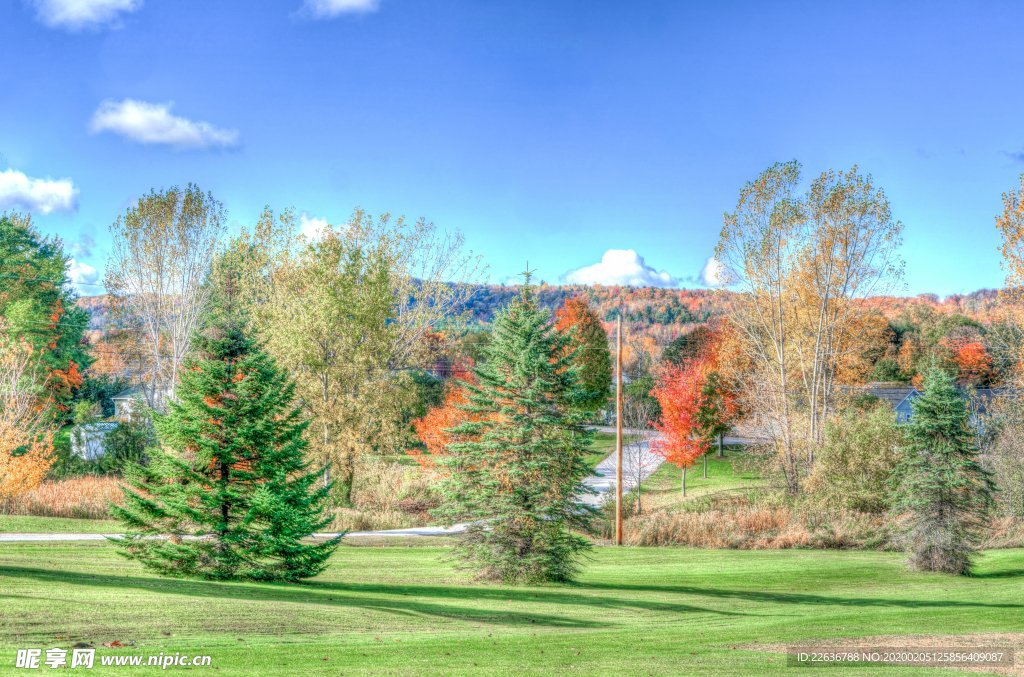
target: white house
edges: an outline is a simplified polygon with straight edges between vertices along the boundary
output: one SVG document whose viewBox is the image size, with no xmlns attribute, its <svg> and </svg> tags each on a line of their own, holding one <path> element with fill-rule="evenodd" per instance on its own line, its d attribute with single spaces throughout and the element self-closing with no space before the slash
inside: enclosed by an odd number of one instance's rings
<svg viewBox="0 0 1024 677">
<path fill-rule="evenodd" d="M 105 451 L 105 437 L 118 426 L 118 422 L 106 421 L 101 422 L 77 425 L 71 430 L 71 450 L 73 454 L 85 460 L 94 460 L 104 455 Z"/>
</svg>

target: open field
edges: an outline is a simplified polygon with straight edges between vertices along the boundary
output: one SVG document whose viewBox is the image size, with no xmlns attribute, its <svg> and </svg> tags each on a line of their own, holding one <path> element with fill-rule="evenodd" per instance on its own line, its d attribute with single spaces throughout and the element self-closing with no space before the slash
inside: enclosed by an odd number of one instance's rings
<svg viewBox="0 0 1024 677">
<path fill-rule="evenodd" d="M 973 579 L 906 572 L 900 555 L 872 552 L 770 551 L 744 552 L 659 548 L 598 548 L 575 585 L 514 588 L 476 584 L 451 567 L 445 547 L 342 546 L 323 575 L 305 585 L 262 585 L 161 579 L 118 557 L 110 544 L 95 544 L 21 544 L 0 546 L 0 593 L 5 599 L 0 621 L 0 670 L 11 671 L 16 647 L 68 647 L 81 640 L 96 645 L 98 652 L 211 654 L 218 674 L 380 673 L 603 674 L 771 673 L 786 670 L 783 655 L 755 650 L 752 645 L 802 643 L 828 638 L 915 634 L 1024 633 L 1024 549 L 986 552 Z M 937 670 L 890 669 L 886 674 L 944 674 Z M 100 645 L 116 641 L 135 646 L 114 650 Z"/>
</svg>

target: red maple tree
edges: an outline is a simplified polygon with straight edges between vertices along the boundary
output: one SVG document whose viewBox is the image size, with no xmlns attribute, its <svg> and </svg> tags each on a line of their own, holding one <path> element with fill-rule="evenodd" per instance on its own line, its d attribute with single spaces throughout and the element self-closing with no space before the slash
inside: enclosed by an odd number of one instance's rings
<svg viewBox="0 0 1024 677">
<path fill-rule="evenodd" d="M 661 407 L 661 418 L 654 426 L 662 435 L 652 443 L 652 449 L 682 469 L 682 494 L 686 492 L 686 470 L 703 456 L 706 470 L 706 455 L 710 450 L 711 442 L 725 433 L 737 412 L 736 395 L 717 371 L 719 363 L 720 330 L 714 329 L 709 332 L 698 353 L 678 364 L 665 363 L 652 393 Z"/>
<path fill-rule="evenodd" d="M 704 380 L 703 365 L 697 360 L 692 360 L 683 366 L 667 365 L 659 376 L 658 382 L 652 393 L 661 406 L 661 420 L 655 422 L 655 427 L 661 434 L 651 445 L 652 450 L 660 454 L 669 462 L 682 469 L 682 491 L 685 496 L 686 470 L 710 450 L 710 441 L 706 436 L 699 434 L 698 417 L 704 399 L 703 390 Z"/>
</svg>

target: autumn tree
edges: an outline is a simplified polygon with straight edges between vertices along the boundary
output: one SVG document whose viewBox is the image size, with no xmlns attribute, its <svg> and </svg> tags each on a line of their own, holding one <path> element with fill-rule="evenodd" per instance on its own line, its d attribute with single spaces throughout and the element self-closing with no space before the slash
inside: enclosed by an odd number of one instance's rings
<svg viewBox="0 0 1024 677">
<path fill-rule="evenodd" d="M 859 343 L 865 317 L 855 301 L 877 292 L 903 272 L 896 254 L 903 226 L 892 218 L 885 193 L 855 167 L 845 173 L 823 172 L 804 192 L 800 192 L 801 168 L 797 162 L 773 165 L 741 190 L 736 209 L 727 215 L 716 252 L 727 282 L 738 287 L 740 294 L 728 318 L 744 344 L 745 357 L 751 366 L 740 385 L 751 411 L 756 413 L 772 437 L 789 492 L 797 493 L 824 435 L 824 424 L 835 410 L 837 375 L 845 357 L 863 347 Z"/>
<path fill-rule="evenodd" d="M 1024 173 L 1019 178 L 1020 184 L 1019 189 L 1012 189 L 1002 194 L 1003 211 L 996 217 L 996 226 L 1002 238 L 1001 251 L 1003 258 L 1003 264 L 1007 274 L 1006 281 L 1008 287 L 1017 288 L 1024 286 Z"/>
<path fill-rule="evenodd" d="M 423 468 L 436 469 L 438 459 L 446 454 L 451 444 L 466 437 L 455 434 L 451 431 L 468 418 L 463 408 L 468 404 L 467 386 L 478 385 L 470 364 L 470 370 L 464 372 L 460 370 L 459 374 L 446 383 L 444 399 L 439 406 L 431 408 L 425 415 L 414 420 L 412 424 L 418 438 L 423 445 L 423 449 L 413 447 L 407 451 Z M 475 421 L 480 418 L 472 414 L 468 419 Z"/>
<path fill-rule="evenodd" d="M 4 338 L 0 322 L 0 501 L 32 489 L 43 480 L 53 461 L 53 435 L 45 401 L 41 400 L 39 381 L 35 373 L 39 366 L 37 353 L 26 340 Z"/>
<path fill-rule="evenodd" d="M 242 268 L 255 327 L 272 355 L 295 376 L 297 392 L 310 418 L 311 453 L 324 471 L 324 484 L 334 481 L 337 502 L 348 506 L 360 459 L 371 453 L 401 453 L 408 441 L 408 421 L 403 417 L 412 395 L 410 368 L 416 366 L 422 342 L 436 335 L 435 328 L 446 321 L 455 322 L 479 267 L 478 258 L 464 253 L 461 237 L 446 234 L 424 220 L 412 222 L 386 214 L 376 217 L 357 209 L 345 224 L 326 227 L 319 237 L 310 240 L 300 232 L 293 213 L 287 211 L 278 216 L 267 209 L 252 232 L 243 231 L 226 253 Z"/>
<path fill-rule="evenodd" d="M 114 300 L 113 310 L 121 325 L 132 330 L 131 337 L 135 342 L 129 350 L 143 356 L 137 376 L 142 382 L 147 405 L 162 412 L 179 378 L 180 367 L 190 348 L 190 343 L 205 310 L 209 295 L 209 286 L 205 284 L 225 223 L 224 207 L 209 193 L 204 193 L 193 183 L 183 189 L 175 187 L 162 191 L 152 191 L 140 199 L 112 224 L 110 231 L 113 246 L 104 283 Z"/>
<path fill-rule="evenodd" d="M 611 357 L 608 342 L 608 336 L 598 316 L 585 300 L 579 297 L 567 298 L 555 314 L 555 329 L 569 337 L 569 343 L 575 355 L 583 389 L 579 405 L 584 411 L 595 412 L 606 406 L 609 400 L 612 377 Z"/>
<path fill-rule="evenodd" d="M 568 581 L 579 568 L 579 556 L 591 546 L 574 530 L 586 527 L 591 513 L 576 501 L 587 490 L 582 481 L 591 471 L 585 460 L 590 434 L 582 424 L 583 415 L 576 405 L 580 388 L 578 368 L 568 337 L 555 330 L 546 311 L 539 309 L 533 287 L 526 284 L 518 297 L 496 317 L 482 363 L 475 370 L 477 386 L 467 386 L 467 403 L 461 406 L 465 418 L 449 433 L 466 438 L 450 444 L 443 460 L 445 477 L 441 486 L 444 502 L 439 514 L 447 521 L 469 520 L 467 531 L 455 546 L 457 555 L 482 578 L 513 582 Z"/>
<path fill-rule="evenodd" d="M 973 387 L 987 385 L 992 377 L 993 366 L 991 357 L 981 341 L 965 341 L 957 343 L 952 346 L 953 358 L 957 368 L 960 380 L 964 383 Z"/>
<path fill-rule="evenodd" d="M 662 418 L 654 424 L 660 435 L 652 444 L 652 450 L 662 455 L 668 461 L 681 469 L 681 493 L 686 496 L 687 469 L 710 449 L 710 442 L 707 436 L 700 434 L 698 415 L 703 399 L 704 374 L 699 363 L 692 361 L 683 366 L 665 365 L 659 377 L 659 381 L 653 392 L 660 406 Z"/>
</svg>

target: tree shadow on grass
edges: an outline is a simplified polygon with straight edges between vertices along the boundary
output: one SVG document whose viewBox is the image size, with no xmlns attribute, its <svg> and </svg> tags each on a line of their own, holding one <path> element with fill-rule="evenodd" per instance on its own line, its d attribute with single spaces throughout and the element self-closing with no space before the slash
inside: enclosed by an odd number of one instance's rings
<svg viewBox="0 0 1024 677">
<path fill-rule="evenodd" d="M 575 586 L 584 589 L 630 592 L 652 592 L 689 595 L 775 604 L 822 605 L 861 607 L 932 608 L 975 608 L 1024 609 L 1024 605 L 1012 603 L 990 603 L 950 600 L 923 600 L 884 598 L 838 597 L 804 593 L 770 592 L 750 590 L 738 590 L 679 585 L 642 585 L 620 584 L 580 583 Z"/>
<path fill-rule="evenodd" d="M 1006 570 L 1001 570 L 981 572 L 972 573 L 968 578 L 971 579 L 991 579 L 1014 578 L 1020 578 L 1024 579 L 1024 569 L 1008 569 Z"/>
<path fill-rule="evenodd" d="M 349 589 L 342 585 L 321 592 L 308 585 L 229 583 L 184 579 L 120 576 L 40 569 L 24 567 L 0 566 L 0 577 L 25 578 L 49 584 L 59 584 L 98 588 L 131 589 L 154 593 L 193 597 L 298 604 L 313 604 L 343 608 L 364 608 L 402 615 L 423 615 L 462 621 L 505 625 L 540 626 L 570 628 L 594 628 L 611 627 L 606 623 L 556 615 L 505 610 L 492 610 L 426 602 L 406 597 L 392 599 L 354 595 L 333 595 L 328 593 L 360 593 L 358 589 Z"/>
<path fill-rule="evenodd" d="M 490 586 L 449 586 L 337 583 L 314 580 L 304 584 L 308 587 L 339 592 L 353 592 L 469 600 L 485 600 L 503 602 L 537 603 L 585 606 L 601 609 L 624 609 L 676 613 L 707 613 L 719 615 L 749 615 L 738 612 L 724 611 L 686 604 L 630 598 L 626 599 L 605 595 L 582 595 L 571 592 L 580 586 L 569 583 L 564 591 L 539 588 L 514 588 Z"/>
</svg>

